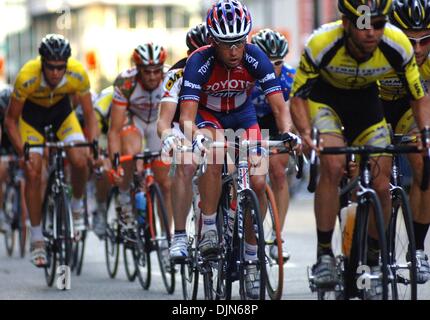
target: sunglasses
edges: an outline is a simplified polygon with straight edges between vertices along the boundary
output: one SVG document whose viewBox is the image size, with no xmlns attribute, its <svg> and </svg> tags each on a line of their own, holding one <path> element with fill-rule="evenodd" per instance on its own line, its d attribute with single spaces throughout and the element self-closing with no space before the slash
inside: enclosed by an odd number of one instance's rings
<svg viewBox="0 0 430 320">
<path fill-rule="evenodd" d="M 370 23 L 371 27 L 371 29 L 377 30 L 381 30 L 385 28 L 387 21 L 385 20 L 377 20 L 379 21 L 372 22 Z M 357 29 L 363 30 L 370 29 L 365 26 L 363 27 L 358 27 L 358 19 L 354 21 L 352 21 L 353 26 Z"/>
<path fill-rule="evenodd" d="M 416 38 L 408 37 L 409 40 L 413 46 L 421 45 L 422 46 L 426 46 L 430 44 L 430 35 L 428 35 L 420 38 Z"/>
<path fill-rule="evenodd" d="M 272 65 L 277 66 L 279 66 L 283 64 L 285 62 L 282 60 L 278 60 L 274 61 L 271 61 Z"/>
<path fill-rule="evenodd" d="M 246 37 L 244 38 L 234 42 L 224 42 L 218 41 L 220 42 L 215 41 L 216 45 L 220 47 L 222 49 L 232 49 L 235 47 L 238 49 L 242 49 L 245 45 L 247 40 Z"/>
<path fill-rule="evenodd" d="M 55 65 L 44 62 L 44 67 L 51 71 L 57 70 L 59 71 L 63 71 L 67 68 L 67 64 L 57 65 Z"/>
</svg>

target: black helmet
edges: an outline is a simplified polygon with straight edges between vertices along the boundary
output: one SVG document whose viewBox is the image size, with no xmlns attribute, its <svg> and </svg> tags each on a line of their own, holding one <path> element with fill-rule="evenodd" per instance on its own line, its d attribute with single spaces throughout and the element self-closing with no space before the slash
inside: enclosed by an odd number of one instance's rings
<svg viewBox="0 0 430 320">
<path fill-rule="evenodd" d="M 201 47 L 206 45 L 207 43 L 207 31 L 206 26 L 202 23 L 192 28 L 187 32 L 186 39 L 186 44 L 191 53 L 192 52 Z"/>
<path fill-rule="evenodd" d="M 338 0 L 338 8 L 341 13 L 346 16 L 350 19 L 354 19 L 359 17 L 363 14 L 358 11 L 360 6 L 366 6 L 370 8 L 370 13 L 372 17 L 381 16 L 385 16 L 389 15 L 392 9 L 392 0 Z"/>
<path fill-rule="evenodd" d="M 410 29 L 419 30 L 430 29 L 430 0 L 394 0 L 394 8 L 390 16 L 390 20 L 393 24 L 402 29 Z"/>
<path fill-rule="evenodd" d="M 259 31 L 259 32 L 252 36 L 251 42 L 259 47 L 265 52 L 268 57 L 274 59 L 279 58 L 281 59 L 285 57 L 289 50 L 289 45 L 287 39 L 283 35 L 276 31 L 269 29 L 263 29 Z"/>
<path fill-rule="evenodd" d="M 68 40 L 61 35 L 57 34 L 48 34 L 43 38 L 39 48 L 39 53 L 43 59 L 48 60 L 55 60 L 66 61 L 71 55 L 71 48 Z"/>
<path fill-rule="evenodd" d="M 12 94 L 12 87 L 9 85 L 4 86 L 0 87 L 0 108 L 1 112 L 5 112 L 4 111 L 7 107 L 9 103 L 10 98 Z"/>
</svg>

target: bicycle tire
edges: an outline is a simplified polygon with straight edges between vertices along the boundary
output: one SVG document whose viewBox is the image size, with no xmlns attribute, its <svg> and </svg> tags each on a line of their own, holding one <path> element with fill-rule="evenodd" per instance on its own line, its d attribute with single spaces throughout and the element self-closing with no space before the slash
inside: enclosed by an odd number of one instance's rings
<svg viewBox="0 0 430 320">
<path fill-rule="evenodd" d="M 28 235 L 27 218 L 26 213 L 23 209 L 22 204 L 23 199 L 21 191 L 19 191 L 19 210 L 20 214 L 19 221 L 19 237 L 20 257 L 24 259 L 26 252 L 26 248 Z"/>
<path fill-rule="evenodd" d="M 393 294 L 395 300 L 403 299 L 417 300 L 417 266 L 415 242 L 415 238 L 413 228 L 412 212 L 408 200 L 406 192 L 401 187 L 396 187 L 391 190 L 392 208 L 392 213 L 388 230 L 388 240 L 389 264 L 392 268 L 393 280 L 391 281 L 391 287 Z M 399 228 L 403 225 L 406 230 L 406 239 L 407 243 L 401 243 Z M 409 253 L 409 261 L 403 261 L 402 268 L 397 262 L 405 257 Z M 400 252 L 399 248 L 407 248 L 408 252 Z M 400 290 L 400 285 L 405 285 L 405 291 Z M 405 266 L 408 271 L 404 272 Z M 399 211 L 401 209 L 401 215 Z"/>
<path fill-rule="evenodd" d="M 350 274 L 356 275 L 361 262 L 361 265 L 366 266 L 367 264 L 367 248 L 368 228 L 370 216 L 370 207 L 374 208 L 373 209 L 379 239 L 380 255 L 382 279 L 381 283 L 382 289 L 382 300 L 388 300 L 389 294 L 389 275 L 390 271 L 388 265 L 388 257 L 386 235 L 382 207 L 378 198 L 375 192 L 367 191 L 358 197 L 357 203 L 358 202 L 356 218 L 356 224 L 354 229 L 353 244 L 350 257 L 351 263 L 349 266 Z M 365 290 L 357 294 L 363 299 L 368 299 Z M 349 283 L 350 286 L 356 286 L 356 278 L 353 277 L 353 283 Z"/>
<path fill-rule="evenodd" d="M 76 271 L 77 276 L 81 275 L 83 264 L 84 257 L 85 253 L 85 246 L 86 242 L 87 232 L 86 230 L 82 230 L 81 233 L 79 241 L 74 241 L 73 244 L 73 256 L 72 271 Z"/>
<path fill-rule="evenodd" d="M 184 300 L 197 300 L 198 286 L 199 274 L 197 266 L 198 266 L 197 253 L 198 248 L 197 245 L 196 218 L 194 214 L 195 211 L 193 209 L 193 214 L 189 214 L 187 218 L 186 226 L 188 241 L 188 258 L 180 267 L 182 290 Z"/>
<path fill-rule="evenodd" d="M 273 244 L 269 244 L 266 240 L 265 250 L 266 266 L 266 282 L 268 294 L 271 300 L 280 300 L 283 292 L 284 268 L 284 261 L 282 253 L 282 246 L 281 229 L 278 210 L 273 192 L 270 186 L 266 183 L 266 192 L 269 215 L 266 211 L 266 217 L 263 222 L 263 229 L 266 219 L 270 219 L 267 230 L 265 230 L 265 239 L 268 239 L 272 232 L 275 230 L 276 238 Z M 278 259 L 272 259 L 270 252 L 271 245 L 277 245 Z"/>
<path fill-rule="evenodd" d="M 56 205 L 57 223 L 57 230 L 58 234 L 57 243 L 59 250 L 59 262 L 60 266 L 71 266 L 72 262 L 73 252 L 72 245 L 73 247 L 72 225 L 73 225 L 71 209 L 66 192 L 63 189 L 55 198 Z"/>
<path fill-rule="evenodd" d="M 18 208 L 17 203 L 18 199 L 18 194 L 16 189 L 12 182 L 7 184 L 4 196 L 3 210 L 5 217 L 5 224 L 9 226 L 8 230 L 4 232 L 5 240 L 5 245 L 7 254 L 10 258 L 13 254 L 16 242 L 16 230 L 18 229 L 17 216 L 18 218 L 20 213 L 16 212 Z"/>
<path fill-rule="evenodd" d="M 47 187 L 42 207 L 42 225 L 43 235 L 45 239 L 45 243 L 47 256 L 47 260 L 48 264 L 44 269 L 45 279 L 48 286 L 51 288 L 55 279 L 56 272 L 56 268 L 58 263 L 57 254 L 58 249 L 54 237 L 53 225 L 56 224 L 56 219 L 55 210 L 56 212 L 55 204 L 54 195 L 51 191 L 54 177 L 51 175 L 48 181 Z"/>
<path fill-rule="evenodd" d="M 265 246 L 264 233 L 258 199 L 254 191 L 248 189 L 243 191 L 243 195 L 238 195 L 243 197 L 244 203 L 240 205 L 243 209 L 244 227 L 247 212 L 251 213 L 253 228 L 257 241 L 257 259 L 255 262 L 260 274 L 260 287 L 258 300 L 265 300 L 266 285 L 266 281 L 265 277 L 266 273 L 265 250 Z M 243 236 L 240 240 L 239 246 L 240 250 L 239 281 L 240 289 L 240 298 L 243 300 L 249 300 L 246 293 L 245 274 L 245 266 L 246 262 L 244 258 L 245 236 Z"/>
<path fill-rule="evenodd" d="M 110 278 L 115 278 L 118 270 L 119 260 L 120 241 L 119 232 L 118 214 L 118 210 L 116 202 L 116 196 L 118 192 L 118 188 L 112 188 L 108 196 L 106 218 L 107 224 L 105 240 L 105 253 L 106 263 L 108 274 Z M 113 212 L 113 217 L 108 215 Z M 111 217 L 113 221 L 108 221 Z"/>
<path fill-rule="evenodd" d="M 151 282 L 151 260 L 150 251 L 151 253 L 149 231 L 145 225 L 138 225 L 136 237 L 137 238 L 136 247 L 133 258 L 135 262 L 137 277 L 141 286 L 144 290 L 148 290 L 150 286 Z"/>
<path fill-rule="evenodd" d="M 169 250 L 171 243 L 171 236 L 168 222 L 167 213 L 163 197 L 159 186 L 157 183 L 153 183 L 149 188 L 150 196 L 151 209 L 153 221 L 153 226 L 155 233 L 155 247 L 160 267 L 162 277 L 166 290 L 169 294 L 173 294 L 175 287 L 175 265 L 170 261 L 169 254 Z"/>
<path fill-rule="evenodd" d="M 134 251 L 135 251 L 134 244 L 130 243 L 130 244 L 123 243 L 123 259 L 124 263 L 125 271 L 128 281 L 133 282 L 136 280 L 137 274 L 137 269 L 134 258 L 135 254 Z M 128 251 L 131 255 L 129 258 L 128 255 Z"/>
</svg>

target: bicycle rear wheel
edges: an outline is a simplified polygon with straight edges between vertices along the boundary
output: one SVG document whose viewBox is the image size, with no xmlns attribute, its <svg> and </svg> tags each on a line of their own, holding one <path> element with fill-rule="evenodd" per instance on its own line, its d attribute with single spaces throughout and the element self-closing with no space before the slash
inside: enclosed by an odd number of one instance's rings
<svg viewBox="0 0 430 320">
<path fill-rule="evenodd" d="M 256 194 L 251 190 L 244 190 L 243 195 L 239 194 L 239 197 L 244 197 L 238 201 L 242 201 L 241 205 L 243 212 L 244 233 L 245 231 L 245 221 L 250 218 L 252 222 L 252 230 L 257 242 L 257 260 L 251 262 L 245 261 L 244 255 L 245 251 L 245 234 L 240 239 L 239 245 L 240 251 L 239 282 L 240 280 L 240 296 L 242 300 L 249 300 L 246 290 L 246 285 L 245 278 L 247 273 L 245 266 L 250 264 L 255 265 L 260 275 L 259 288 L 259 292 L 257 300 L 265 300 L 266 284 L 266 273 L 265 250 L 265 246 L 264 231 L 259 207 L 259 203 Z"/>
<path fill-rule="evenodd" d="M 107 224 L 105 242 L 105 254 L 107 270 L 110 278 L 115 278 L 118 270 L 119 257 L 120 243 L 119 228 L 118 217 L 118 212 L 119 208 L 116 201 L 118 190 L 116 187 L 110 191 L 108 199 L 106 218 Z"/>
<path fill-rule="evenodd" d="M 73 254 L 72 271 L 76 271 L 76 275 L 78 276 L 81 274 L 85 252 L 85 248 L 87 233 L 88 228 L 89 230 L 88 211 L 88 205 L 86 193 L 84 195 L 84 212 L 85 230 L 79 231 L 79 239 L 73 242 Z"/>
<path fill-rule="evenodd" d="M 388 241 L 389 263 L 392 270 L 393 278 L 391 281 L 391 287 L 393 294 L 393 298 L 397 300 L 417 300 L 417 266 L 415 240 L 413 229 L 412 214 L 409 204 L 407 195 L 401 187 L 396 187 L 391 190 L 392 206 L 392 213 L 388 230 Z"/>
<path fill-rule="evenodd" d="M 274 195 L 272 190 L 268 184 L 266 184 L 266 194 L 268 206 L 268 213 L 267 211 L 263 222 L 264 234 L 266 241 L 265 249 L 266 267 L 266 273 L 267 289 L 269 296 L 272 300 L 281 300 L 283 290 L 284 268 L 284 262 L 282 252 L 282 246 L 281 229 L 278 211 Z M 270 252 L 272 246 L 276 246 L 278 258 L 273 258 Z M 277 234 L 274 240 L 272 237 L 273 234 Z"/>
<path fill-rule="evenodd" d="M 163 282 L 168 293 L 173 294 L 175 287 L 175 265 L 170 261 L 169 250 L 171 243 L 171 237 L 165 205 L 159 185 L 155 183 L 149 187 L 150 199 L 148 209 L 152 211 L 149 212 L 149 217 L 152 221 L 148 221 L 152 226 L 154 234 L 151 234 L 153 242 L 155 239 L 155 248 L 156 250 Z"/>
</svg>

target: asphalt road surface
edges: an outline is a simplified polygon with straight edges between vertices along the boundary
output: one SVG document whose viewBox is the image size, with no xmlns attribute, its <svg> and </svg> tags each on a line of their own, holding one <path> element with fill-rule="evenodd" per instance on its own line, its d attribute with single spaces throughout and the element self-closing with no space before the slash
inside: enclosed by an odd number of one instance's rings
<svg viewBox="0 0 430 320">
<path fill-rule="evenodd" d="M 127 280 L 121 257 L 119 270 L 116 279 L 110 279 L 107 274 L 104 253 L 104 243 L 100 241 L 91 233 L 88 239 L 82 275 L 78 277 L 73 275 L 71 281 L 71 290 L 59 291 L 55 286 L 51 288 L 46 286 L 43 270 L 37 269 L 30 264 L 28 254 L 22 260 L 16 251 L 12 257 L 7 257 L 4 242 L 4 238 L 0 233 L 0 299 L 38 299 L 45 300 L 68 299 L 135 300 L 149 299 L 153 300 L 182 299 L 182 295 L 179 272 L 176 276 L 176 289 L 173 295 L 167 294 L 165 289 L 156 262 L 153 272 L 153 279 L 150 289 L 145 291 L 141 288 L 137 280 L 132 283 Z M 316 299 L 316 295 L 310 291 L 307 278 L 307 268 L 315 262 L 316 250 L 316 231 L 313 209 L 313 202 L 309 195 L 295 197 L 291 204 L 285 230 L 287 247 L 292 257 L 285 267 L 285 274 L 283 298 L 288 300 L 301 299 Z M 430 283 L 419 286 L 419 299 L 430 299 Z M 429 236 L 425 246 L 430 249 Z M 155 252 L 152 261 L 157 261 Z"/>
</svg>

